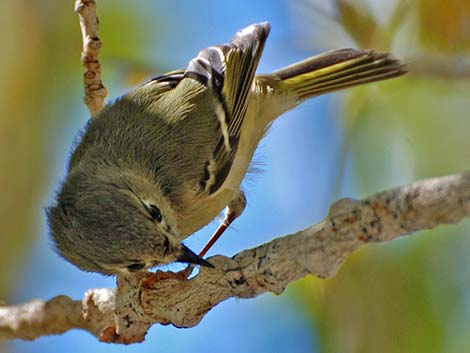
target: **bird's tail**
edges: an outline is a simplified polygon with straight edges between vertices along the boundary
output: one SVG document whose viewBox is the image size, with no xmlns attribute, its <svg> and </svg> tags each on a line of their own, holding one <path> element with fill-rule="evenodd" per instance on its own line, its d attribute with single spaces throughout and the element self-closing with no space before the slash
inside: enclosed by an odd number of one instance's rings
<svg viewBox="0 0 470 353">
<path fill-rule="evenodd" d="M 392 58 L 388 53 L 382 53 L 369 50 L 341 49 L 328 52 L 308 59 L 284 68 L 273 73 L 281 79 L 281 84 L 279 88 L 295 92 L 301 100 L 349 87 L 358 85 L 387 79 L 402 75 L 406 72 L 405 66 L 397 60 Z"/>
<path fill-rule="evenodd" d="M 406 73 L 406 67 L 398 60 L 391 57 L 389 53 L 383 53 L 370 50 L 339 49 L 315 56 L 279 70 L 271 74 L 257 76 L 256 85 L 256 90 L 271 103 L 265 105 L 271 105 L 270 114 L 272 119 L 306 99 L 345 88 L 392 78 Z"/>
</svg>

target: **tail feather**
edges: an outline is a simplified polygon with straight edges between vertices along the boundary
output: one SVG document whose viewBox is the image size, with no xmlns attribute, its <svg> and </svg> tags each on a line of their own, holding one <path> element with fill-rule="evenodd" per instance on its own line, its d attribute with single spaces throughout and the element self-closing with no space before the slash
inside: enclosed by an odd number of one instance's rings
<svg viewBox="0 0 470 353">
<path fill-rule="evenodd" d="M 287 91 L 295 93 L 300 100 L 302 100 L 326 93 L 353 86 L 387 79 L 402 75 L 406 72 L 405 66 L 395 59 L 391 58 L 388 53 L 381 53 L 368 50 L 340 49 L 323 54 L 306 60 L 274 72 L 273 75 L 281 80 L 275 90 Z"/>
</svg>

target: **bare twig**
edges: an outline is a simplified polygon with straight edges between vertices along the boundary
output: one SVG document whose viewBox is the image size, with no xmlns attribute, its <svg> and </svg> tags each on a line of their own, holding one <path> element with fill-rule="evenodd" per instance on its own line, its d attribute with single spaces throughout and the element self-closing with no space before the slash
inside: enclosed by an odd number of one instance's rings
<svg viewBox="0 0 470 353">
<path fill-rule="evenodd" d="M 216 269 L 201 268 L 198 275 L 188 281 L 183 273 L 162 272 L 137 274 L 118 278 L 117 289 L 92 289 L 86 293 L 82 302 L 60 296 L 46 302 L 36 300 L 25 304 L 0 308 L 0 338 L 7 339 L 15 338 L 32 339 L 44 335 L 62 333 L 72 328 L 83 328 L 105 342 L 131 343 L 143 341 L 149 327 L 154 323 L 171 324 L 180 327 L 196 326 L 207 312 L 221 302 L 231 297 L 252 298 L 267 291 L 281 293 L 289 283 L 310 274 L 323 278 L 332 277 L 349 254 L 367 243 L 384 242 L 421 229 L 430 229 L 442 224 L 455 223 L 470 215 L 470 171 L 455 175 L 425 180 L 383 192 L 362 200 L 344 199 L 338 201 L 331 206 L 328 216 L 321 222 L 297 233 L 276 239 L 259 247 L 241 252 L 232 258 L 217 256 L 209 259 Z"/>
<path fill-rule="evenodd" d="M 433 55 L 420 55 L 411 57 L 406 60 L 409 70 L 410 75 L 418 77 L 438 78 L 450 80 L 468 80 L 470 77 L 470 56 L 466 55 L 458 55 L 452 56 L 433 53 Z"/>
<path fill-rule="evenodd" d="M 101 110 L 105 105 L 105 99 L 107 95 L 107 91 L 102 82 L 101 77 L 101 66 L 98 59 L 99 52 L 102 44 L 98 36 L 98 26 L 99 22 L 96 13 L 96 4 L 94 0 L 77 0 L 75 4 L 75 11 L 78 13 L 79 17 L 83 43 L 83 50 L 81 58 L 82 63 L 85 69 L 84 78 L 85 94 L 84 101 L 88 108 L 92 117 Z"/>
</svg>

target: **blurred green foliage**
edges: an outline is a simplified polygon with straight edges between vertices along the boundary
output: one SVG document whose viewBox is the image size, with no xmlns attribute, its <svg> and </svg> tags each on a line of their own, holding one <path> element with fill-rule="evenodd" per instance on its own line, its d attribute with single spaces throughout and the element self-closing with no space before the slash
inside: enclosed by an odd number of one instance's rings
<svg viewBox="0 0 470 353">
<path fill-rule="evenodd" d="M 433 0 L 419 0 L 417 4 L 419 27 L 419 37 L 420 43 L 426 48 L 433 51 L 468 55 L 470 48 L 470 25 L 469 21 L 470 15 L 470 2 L 466 0 L 449 0 L 444 2 Z"/>
<path fill-rule="evenodd" d="M 47 40 L 47 32 L 42 26 L 51 26 L 48 33 L 53 33 L 54 23 L 44 23 L 37 17 L 37 13 L 26 1 L 7 0 L 0 2 L 0 20 L 8 30 L 0 32 L 0 40 L 2 44 L 2 54 L 0 58 L 0 136 L 0 180 L 2 187 L 2 201 L 0 205 L 0 221 L 2 234 L 0 238 L 0 255 L 3 269 L 20 268 L 25 265 L 25 258 L 28 248 L 25 244 L 32 241 L 34 225 L 30 223 L 33 219 L 33 206 L 37 203 L 39 190 L 44 181 L 47 168 L 45 161 L 42 137 L 45 116 L 42 101 L 43 94 L 48 94 L 48 86 L 44 86 L 43 82 L 55 74 L 50 71 L 46 71 L 48 54 L 40 43 Z M 0 298 L 5 298 L 12 287 L 14 271 L 2 270 L 0 274 Z"/>
<path fill-rule="evenodd" d="M 331 14 L 331 25 L 346 31 L 357 46 L 390 50 L 409 63 L 410 72 L 407 77 L 377 85 L 365 86 L 344 93 L 341 98 L 341 115 L 344 119 L 345 135 L 342 163 L 351 158 L 357 195 L 349 195 L 360 197 L 394 186 L 422 178 L 456 173 L 470 168 L 470 21 L 470 1 L 459 0 L 444 2 L 435 0 L 395 1 L 392 13 L 378 19 L 377 9 L 382 1 L 371 2 L 338 0 Z M 470 223 L 466 221 L 459 225 L 442 227 L 382 246 L 368 246 L 351 256 L 334 279 L 323 281 L 307 277 L 292 287 L 292 292 L 307 309 L 312 323 L 319 331 L 324 352 L 360 353 L 439 352 L 446 353 L 470 351 L 470 296 Z M 305 17 L 303 32 L 319 33 L 315 16 Z M 308 13 L 320 13 L 321 1 L 305 0 L 314 10 Z M 317 48 L 332 46 L 326 41 L 315 43 Z"/>
</svg>

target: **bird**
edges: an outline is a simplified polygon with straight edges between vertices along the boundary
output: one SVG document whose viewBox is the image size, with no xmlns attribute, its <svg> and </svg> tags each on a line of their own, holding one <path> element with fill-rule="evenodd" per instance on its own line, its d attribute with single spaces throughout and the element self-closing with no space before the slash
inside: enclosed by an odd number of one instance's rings
<svg viewBox="0 0 470 353">
<path fill-rule="evenodd" d="M 207 251 L 231 223 L 243 213 L 247 201 L 241 185 L 257 146 L 276 118 L 310 98 L 349 87 L 401 76 L 406 72 L 406 66 L 388 53 L 359 49 L 338 49 L 315 56 L 268 74 L 255 74 L 270 30 L 268 21 L 250 25 L 236 33 L 230 42 L 202 49 L 189 63 L 187 67 L 150 79 L 107 105 L 89 120 L 79 137 L 70 159 L 65 179 L 61 184 L 53 202 L 46 210 L 52 242 L 58 254 L 82 270 L 110 275 L 136 272 L 177 261 L 197 265 L 213 267 L 211 263 L 203 258 Z M 205 248 L 198 255 L 182 243 L 186 238 L 216 218 L 225 209 L 224 219 Z"/>
</svg>

